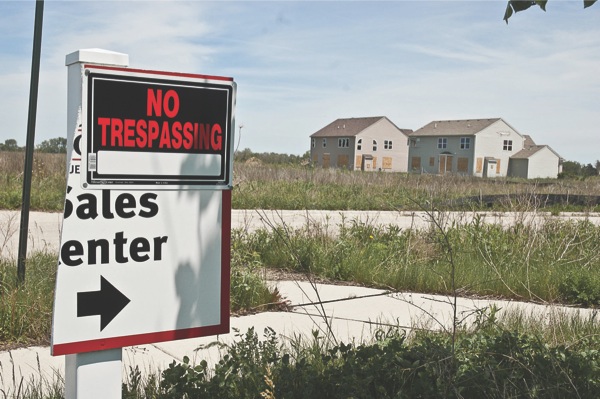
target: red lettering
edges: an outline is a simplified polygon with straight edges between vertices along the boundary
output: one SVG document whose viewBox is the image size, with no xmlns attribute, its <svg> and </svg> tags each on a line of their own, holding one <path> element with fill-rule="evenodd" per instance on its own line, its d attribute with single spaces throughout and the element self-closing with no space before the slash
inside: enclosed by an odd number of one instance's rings
<svg viewBox="0 0 600 399">
<path fill-rule="evenodd" d="M 105 147 L 143 148 L 155 148 L 181 150 L 222 151 L 223 146 L 223 130 L 221 124 L 199 123 L 195 122 L 175 120 L 171 122 L 167 120 L 159 121 L 152 119 L 129 119 L 98 117 L 96 128 L 100 127 L 101 145 Z M 174 106 L 169 112 L 177 110 L 179 106 Z M 161 110 L 166 112 L 166 107 Z M 161 97 L 158 93 L 155 97 Z M 171 95 L 171 99 L 176 98 Z"/>
<path fill-rule="evenodd" d="M 184 138 L 183 141 L 183 145 L 186 150 L 190 150 L 192 148 L 193 144 L 193 126 L 191 122 L 185 122 L 183 126 L 183 134 Z"/>
<path fill-rule="evenodd" d="M 124 122 L 124 146 L 127 147 L 135 147 L 135 138 L 134 140 L 135 132 L 134 128 L 135 126 L 135 120 L 133 119 L 125 119 Z"/>
<path fill-rule="evenodd" d="M 107 144 L 107 129 L 106 129 L 110 122 L 110 118 L 103 118 L 99 117 L 98 119 L 98 123 L 102 128 L 101 136 L 102 146 L 106 146 Z"/>
<path fill-rule="evenodd" d="M 137 121 L 136 128 L 137 137 L 136 138 L 136 143 L 138 148 L 144 148 L 146 145 L 148 140 L 147 139 L 147 123 L 145 120 L 141 119 Z"/>
<path fill-rule="evenodd" d="M 182 126 L 181 122 L 177 121 L 175 121 L 172 126 L 172 145 L 174 149 L 180 149 L 182 144 Z"/>
<path fill-rule="evenodd" d="M 165 120 L 162 127 L 161 136 L 159 144 L 159 148 L 171 148 L 170 134 L 169 127 L 169 123 Z"/>
<path fill-rule="evenodd" d="M 221 125 L 216 124 L 212 126 L 211 135 L 211 146 L 213 150 L 221 150 L 222 144 L 222 130 L 220 126 Z"/>
<path fill-rule="evenodd" d="M 153 146 L 153 141 L 157 140 L 159 136 L 159 127 L 158 122 L 154 120 L 150 120 L 148 124 L 148 148 L 152 148 Z"/>
<path fill-rule="evenodd" d="M 180 104 L 178 95 L 175 91 L 171 89 L 166 92 L 164 97 L 163 106 L 166 115 L 170 118 L 175 117 L 178 113 Z M 171 102 L 172 99 L 172 108 L 169 107 Z"/>
<path fill-rule="evenodd" d="M 162 107 L 161 109 L 162 101 L 162 90 L 158 89 L 156 94 L 153 89 L 149 88 L 147 94 L 147 116 L 152 116 L 153 114 L 159 117 L 162 115 Z"/>
<path fill-rule="evenodd" d="M 117 147 L 123 146 L 123 136 L 122 138 L 123 130 L 123 120 L 116 118 L 111 118 L 111 142 L 110 146 Z"/>
<path fill-rule="evenodd" d="M 197 149 L 208 149 L 209 147 L 210 133 L 210 125 L 208 124 L 200 124 L 200 133 L 199 148 Z"/>
</svg>

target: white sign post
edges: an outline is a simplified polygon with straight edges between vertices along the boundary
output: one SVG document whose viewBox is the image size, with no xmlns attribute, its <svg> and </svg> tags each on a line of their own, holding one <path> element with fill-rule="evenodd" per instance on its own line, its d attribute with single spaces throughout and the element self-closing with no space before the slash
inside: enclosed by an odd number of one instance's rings
<svg viewBox="0 0 600 399">
<path fill-rule="evenodd" d="M 66 57 L 69 71 L 68 128 L 69 158 L 67 187 L 53 315 L 52 355 L 66 355 L 66 398 L 120 398 L 122 347 L 225 333 L 229 332 L 229 283 L 232 149 L 234 127 L 235 84 L 231 78 L 129 69 L 127 55 L 99 50 L 81 50 Z"/>
</svg>

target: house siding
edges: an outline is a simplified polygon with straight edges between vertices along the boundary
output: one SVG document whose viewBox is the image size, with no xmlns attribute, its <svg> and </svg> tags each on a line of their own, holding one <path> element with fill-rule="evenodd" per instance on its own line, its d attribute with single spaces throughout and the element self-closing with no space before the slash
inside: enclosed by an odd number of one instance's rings
<svg viewBox="0 0 600 399">
<path fill-rule="evenodd" d="M 411 172 L 419 172 L 423 173 L 436 174 L 440 172 L 440 159 L 442 159 L 442 167 L 447 173 L 473 174 L 474 154 L 475 138 L 471 136 L 470 149 L 460 149 L 461 137 L 470 137 L 468 136 L 428 136 L 416 138 L 410 138 L 410 158 Z M 438 138 L 446 138 L 446 148 L 438 148 Z M 445 167 L 448 158 L 440 155 L 450 156 L 451 160 L 448 165 L 449 169 Z M 415 164 L 420 164 L 420 170 L 415 170 Z M 420 158 L 420 163 L 412 158 Z M 434 163 L 430 162 L 432 157 Z"/>
<path fill-rule="evenodd" d="M 560 158 L 552 151 L 549 148 L 545 147 L 531 156 L 529 161 L 528 178 L 557 178 L 559 171 Z"/>
<path fill-rule="evenodd" d="M 476 134 L 476 143 L 474 155 L 475 159 L 481 159 L 485 161 L 486 158 L 494 158 L 499 161 L 499 167 L 496 171 L 495 177 L 504 177 L 508 175 L 508 170 L 509 160 L 512 155 L 523 149 L 524 142 L 524 138 L 511 127 L 500 119 Z M 512 142 L 512 150 L 503 150 L 505 139 Z M 481 172 L 475 171 L 474 175 L 481 177 L 485 175 L 486 169 L 485 164 Z"/>
<path fill-rule="evenodd" d="M 311 137 L 311 158 L 317 166 L 343 168 L 353 170 L 361 170 L 363 161 L 368 159 L 368 166 L 364 170 L 373 171 L 406 172 L 408 168 L 408 152 L 407 135 L 386 118 L 382 117 L 353 136 L 344 136 L 343 132 L 347 125 L 341 124 L 339 130 L 339 135 L 336 129 L 335 136 L 321 137 Z M 348 148 L 339 148 L 338 143 L 338 138 L 347 138 L 349 142 Z M 392 149 L 385 149 L 385 140 L 392 142 Z M 362 139 L 361 149 L 356 148 L 359 139 Z M 373 140 L 377 141 L 377 149 L 373 151 Z M 323 138 L 327 139 L 327 147 L 322 146 Z M 312 146 L 312 140 L 315 140 L 315 147 Z M 371 156 L 365 158 L 365 155 Z"/>
<path fill-rule="evenodd" d="M 374 166 L 375 171 L 406 172 L 408 169 L 408 153 L 407 136 L 400 131 L 387 119 L 382 119 L 370 126 L 357 135 L 354 146 L 356 156 L 361 156 L 361 160 L 364 155 L 371 155 L 377 162 Z M 387 140 L 392 142 L 392 149 L 385 149 L 384 143 Z M 358 150 L 356 144 L 359 139 L 362 139 L 362 149 Z M 354 170 L 361 170 L 361 164 L 354 164 Z M 377 141 L 377 150 L 373 151 L 373 140 Z"/>
<path fill-rule="evenodd" d="M 352 169 L 353 165 L 353 149 L 355 145 L 355 138 L 347 136 L 341 137 L 327 137 L 327 146 L 323 148 L 323 138 L 315 138 L 316 141 L 314 149 L 311 145 L 311 159 L 322 167 L 327 168 L 331 167 L 340 168 Z M 344 138 L 348 139 L 349 145 L 347 148 L 340 148 L 338 144 L 338 138 Z"/>
</svg>

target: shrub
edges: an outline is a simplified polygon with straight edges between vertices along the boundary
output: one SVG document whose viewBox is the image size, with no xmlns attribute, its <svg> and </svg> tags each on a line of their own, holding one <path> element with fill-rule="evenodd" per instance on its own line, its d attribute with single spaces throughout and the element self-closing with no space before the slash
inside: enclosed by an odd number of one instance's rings
<svg viewBox="0 0 600 399">
<path fill-rule="evenodd" d="M 197 366 L 190 365 L 188 357 L 180 365 L 174 362 L 162 373 L 158 397 L 171 398 L 285 398 L 289 399 L 328 398 L 497 398 L 564 398 L 568 397 L 595 398 L 600 387 L 600 339 L 596 336 L 582 338 L 573 345 L 549 345 L 533 334 L 510 331 L 495 324 L 471 331 L 462 330 L 458 337 L 456 349 L 452 350 L 451 334 L 426 332 L 418 333 L 409 338 L 400 330 L 379 331 L 372 343 L 324 345 L 322 338 L 315 332 L 312 343 L 304 343 L 299 339 L 283 346 L 272 330 L 266 329 L 262 341 L 252 328 L 244 335 L 237 332 L 238 341 L 223 348 L 227 350 L 212 371 L 204 360 Z M 124 387 L 124 397 L 133 390 L 130 384 Z"/>
</svg>

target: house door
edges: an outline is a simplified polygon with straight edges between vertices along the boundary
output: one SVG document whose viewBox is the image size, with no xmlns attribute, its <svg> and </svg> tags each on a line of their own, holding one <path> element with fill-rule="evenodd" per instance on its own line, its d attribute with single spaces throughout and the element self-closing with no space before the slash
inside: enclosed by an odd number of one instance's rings
<svg viewBox="0 0 600 399">
<path fill-rule="evenodd" d="M 322 167 L 325 168 L 329 168 L 330 166 L 330 155 L 329 153 L 325 153 L 324 155 L 323 153 L 323 163 Z"/>
<path fill-rule="evenodd" d="M 369 155 L 364 155 L 362 158 L 361 170 L 366 171 L 372 171 L 373 169 L 373 157 Z"/>
<path fill-rule="evenodd" d="M 440 154 L 439 159 L 439 174 L 443 174 L 452 172 L 452 164 L 453 156 L 451 155 L 444 154 Z"/>
<path fill-rule="evenodd" d="M 485 170 L 485 177 L 492 178 L 496 177 L 497 163 L 495 160 L 488 160 L 487 163 Z"/>
</svg>

